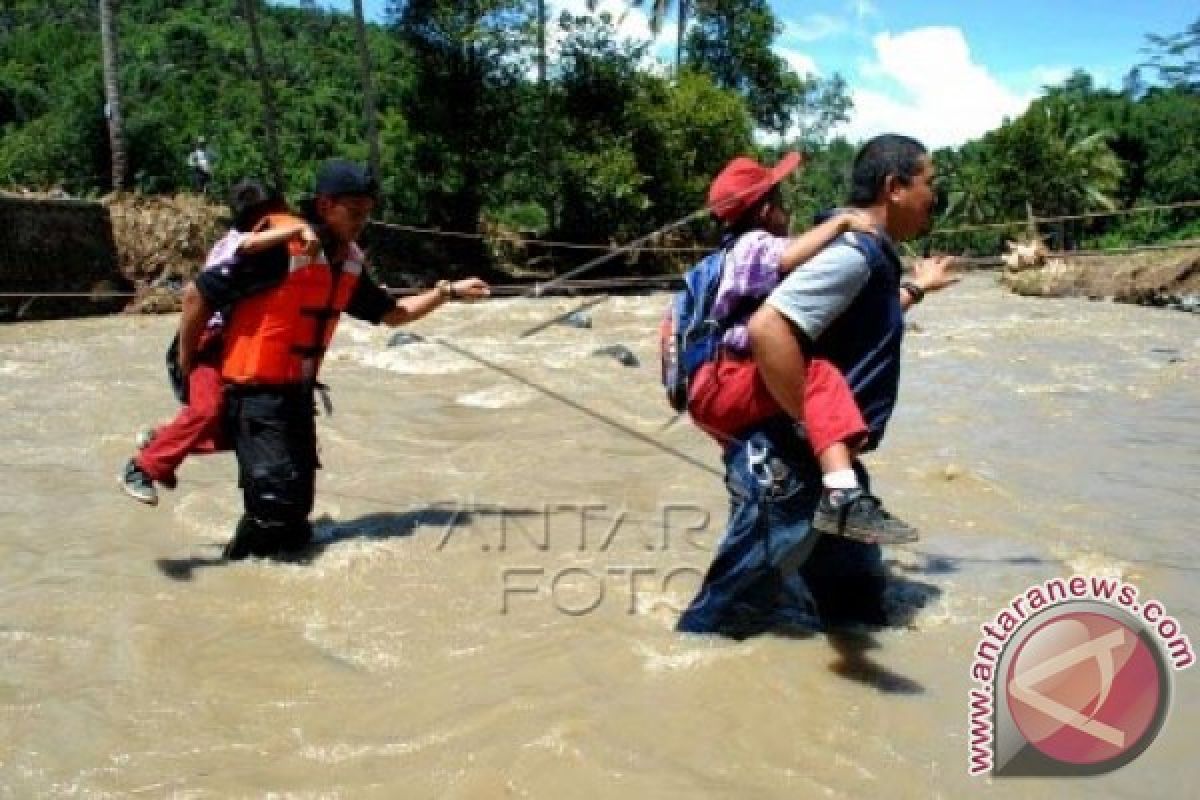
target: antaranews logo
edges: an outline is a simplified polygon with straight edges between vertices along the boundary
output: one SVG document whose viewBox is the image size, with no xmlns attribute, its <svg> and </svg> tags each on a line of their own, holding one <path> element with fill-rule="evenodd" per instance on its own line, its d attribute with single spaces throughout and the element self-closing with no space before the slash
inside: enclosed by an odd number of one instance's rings
<svg viewBox="0 0 1200 800">
<path fill-rule="evenodd" d="M 1171 674 L 1195 663 L 1190 641 L 1159 601 L 1140 602 L 1136 586 L 1114 578 L 1076 575 L 1066 579 L 1054 579 L 1025 590 L 986 623 L 970 669 L 976 686 L 969 691 L 969 774 L 977 776 L 990 772 L 996 776 L 1079 776 L 1104 774 L 1130 763 L 1151 745 L 1165 722 L 1171 699 Z"/>
</svg>

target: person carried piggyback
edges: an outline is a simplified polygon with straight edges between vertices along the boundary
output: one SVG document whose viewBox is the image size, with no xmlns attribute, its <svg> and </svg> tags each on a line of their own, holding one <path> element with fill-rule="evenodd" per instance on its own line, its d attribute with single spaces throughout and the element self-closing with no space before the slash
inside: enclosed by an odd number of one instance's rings
<svg viewBox="0 0 1200 800">
<path fill-rule="evenodd" d="M 218 309 L 198 330 L 196 340 L 182 341 L 178 332 L 167 352 L 167 367 L 176 396 L 183 406 L 171 421 L 157 428 L 140 431 L 136 439 L 139 452 L 126 463 L 119 477 L 121 487 L 133 498 L 150 506 L 159 503 L 156 483 L 170 489 L 177 485 L 176 470 L 189 455 L 221 452 L 230 449 L 222 430 L 223 382 L 217 366 L 227 309 Z M 264 228 L 265 221 L 270 215 L 288 212 L 288 205 L 281 195 L 267 190 L 259 181 L 245 180 L 232 187 L 230 199 L 232 227 L 209 251 L 203 270 L 236 271 L 243 259 L 292 240 L 299 240 L 314 253 L 321 243 L 311 225 L 301 222 L 288 226 Z"/>
<path fill-rule="evenodd" d="M 720 248 L 685 275 L 685 287 L 670 306 L 662 328 L 663 378 L 672 407 L 687 412 L 698 426 L 725 446 L 751 427 L 782 412 L 763 380 L 750 352 L 746 321 L 787 274 L 801 266 L 832 241 L 843 235 L 857 248 L 871 247 L 876 233 L 869 216 L 857 210 L 838 210 L 805 233 L 789 238 L 790 214 L 785 208 L 780 183 L 802 163 L 798 153 L 789 153 L 770 169 L 745 156 L 732 159 L 710 185 L 707 205 L 722 228 Z M 916 529 L 886 512 L 878 498 L 864 490 L 853 467 L 854 456 L 866 441 L 868 428 L 843 375 L 828 360 L 808 358 L 804 380 L 804 419 L 795 421 L 818 459 L 824 490 L 812 524 L 821 532 L 879 544 L 910 543 L 917 539 Z"/>
</svg>

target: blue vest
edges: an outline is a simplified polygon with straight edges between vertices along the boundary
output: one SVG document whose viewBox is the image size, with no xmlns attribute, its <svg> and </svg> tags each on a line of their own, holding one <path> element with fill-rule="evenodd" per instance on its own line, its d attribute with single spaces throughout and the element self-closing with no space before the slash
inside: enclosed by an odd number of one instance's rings
<svg viewBox="0 0 1200 800">
<path fill-rule="evenodd" d="M 900 375 L 901 348 L 905 324 L 899 294 L 902 265 L 892 243 L 885 238 L 851 232 L 838 241 L 852 246 L 865 256 L 870 272 L 868 280 L 854 300 L 813 343 L 813 355 L 827 359 L 841 371 L 852 391 L 869 429 L 867 450 L 876 448 L 883 436 L 897 399 Z"/>
<path fill-rule="evenodd" d="M 870 275 L 856 297 L 812 345 L 809 355 L 821 357 L 833 364 L 846 379 L 868 428 L 868 435 L 863 450 L 876 450 L 888 426 L 900 387 L 900 346 L 904 338 L 904 310 L 900 306 L 900 278 L 902 266 L 891 241 L 882 238 L 853 232 L 837 240 L 856 249 L 866 260 Z M 745 432 L 741 438 L 749 438 L 755 431 L 763 433 L 795 458 L 816 465 L 811 445 L 797 437 L 797 427 L 786 414 L 780 414 Z"/>
</svg>

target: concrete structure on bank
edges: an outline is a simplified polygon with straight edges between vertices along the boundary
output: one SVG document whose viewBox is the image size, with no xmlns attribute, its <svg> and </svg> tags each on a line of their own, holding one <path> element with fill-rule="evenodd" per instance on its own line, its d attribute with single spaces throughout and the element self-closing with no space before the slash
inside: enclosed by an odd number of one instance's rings
<svg viewBox="0 0 1200 800">
<path fill-rule="evenodd" d="M 118 271 L 117 253 L 108 209 L 96 202 L 70 199 L 53 199 L 0 194 L 0 295 L 51 293 L 85 293 L 83 297 L 0 296 L 0 321 L 57 318 L 111 313 L 124 307 L 129 298 L 100 296 L 106 292 L 125 292 L 130 288 Z"/>
</svg>

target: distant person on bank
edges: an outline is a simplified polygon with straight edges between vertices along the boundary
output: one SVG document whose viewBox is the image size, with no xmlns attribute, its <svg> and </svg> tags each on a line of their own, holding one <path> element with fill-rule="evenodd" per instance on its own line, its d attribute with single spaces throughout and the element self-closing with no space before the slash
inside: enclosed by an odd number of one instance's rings
<svg viewBox="0 0 1200 800">
<path fill-rule="evenodd" d="M 930 293 L 954 284 L 950 259 L 942 257 L 917 261 L 912 280 L 902 280 L 902 264 L 892 243 L 917 237 L 928 230 L 935 205 L 934 166 L 925 146 L 907 136 L 889 135 L 873 138 L 860 149 L 853 163 L 850 205 L 875 221 L 876 234 L 845 233 L 784 279 L 748 321 L 749 346 L 762 380 L 782 412 L 742 432 L 724 456 L 731 507 L 726 531 L 698 593 L 677 624 L 679 630 L 740 638 L 770 631 L 811 632 L 848 624 L 882 625 L 887 621 L 883 602 L 886 574 L 880 547 L 841 536 L 821 536 L 811 524 L 822 495 L 821 472 L 813 452 L 793 421 L 804 419 L 805 363 L 814 358 L 827 359 L 845 378 L 868 425 L 864 453 L 879 445 L 897 400 L 905 312 Z M 867 471 L 856 461 L 861 486 L 869 492 Z"/>
<path fill-rule="evenodd" d="M 198 193 L 206 193 L 213 176 L 213 169 L 214 157 L 207 146 L 205 137 L 201 136 L 196 139 L 195 148 L 188 154 L 187 165 L 190 169 L 193 190 Z"/>
<path fill-rule="evenodd" d="M 237 458 L 245 511 L 224 554 L 229 560 L 273 556 L 305 547 L 313 538 L 309 518 L 314 502 L 317 455 L 314 394 L 319 388 L 319 369 L 342 312 L 371 323 L 395 326 L 418 320 L 451 300 L 475 300 L 489 296 L 489 286 L 478 278 L 439 282 L 435 288 L 397 301 L 369 278 L 364 267 L 364 254 L 356 243 L 366 226 L 376 202 L 377 182 L 368 169 L 352 162 L 335 160 L 321 164 L 306 217 L 320 238 L 320 252 L 311 256 L 301 241 L 293 240 L 248 258 L 241 270 L 203 272 L 185 294 L 181 340 L 191 340 L 190 330 L 202 328 L 214 308 L 229 308 L 218 364 L 226 395 L 226 424 Z M 267 230 L 303 221 L 286 214 L 267 217 Z M 188 371 L 194 354 L 181 350 L 181 365 Z"/>
</svg>

